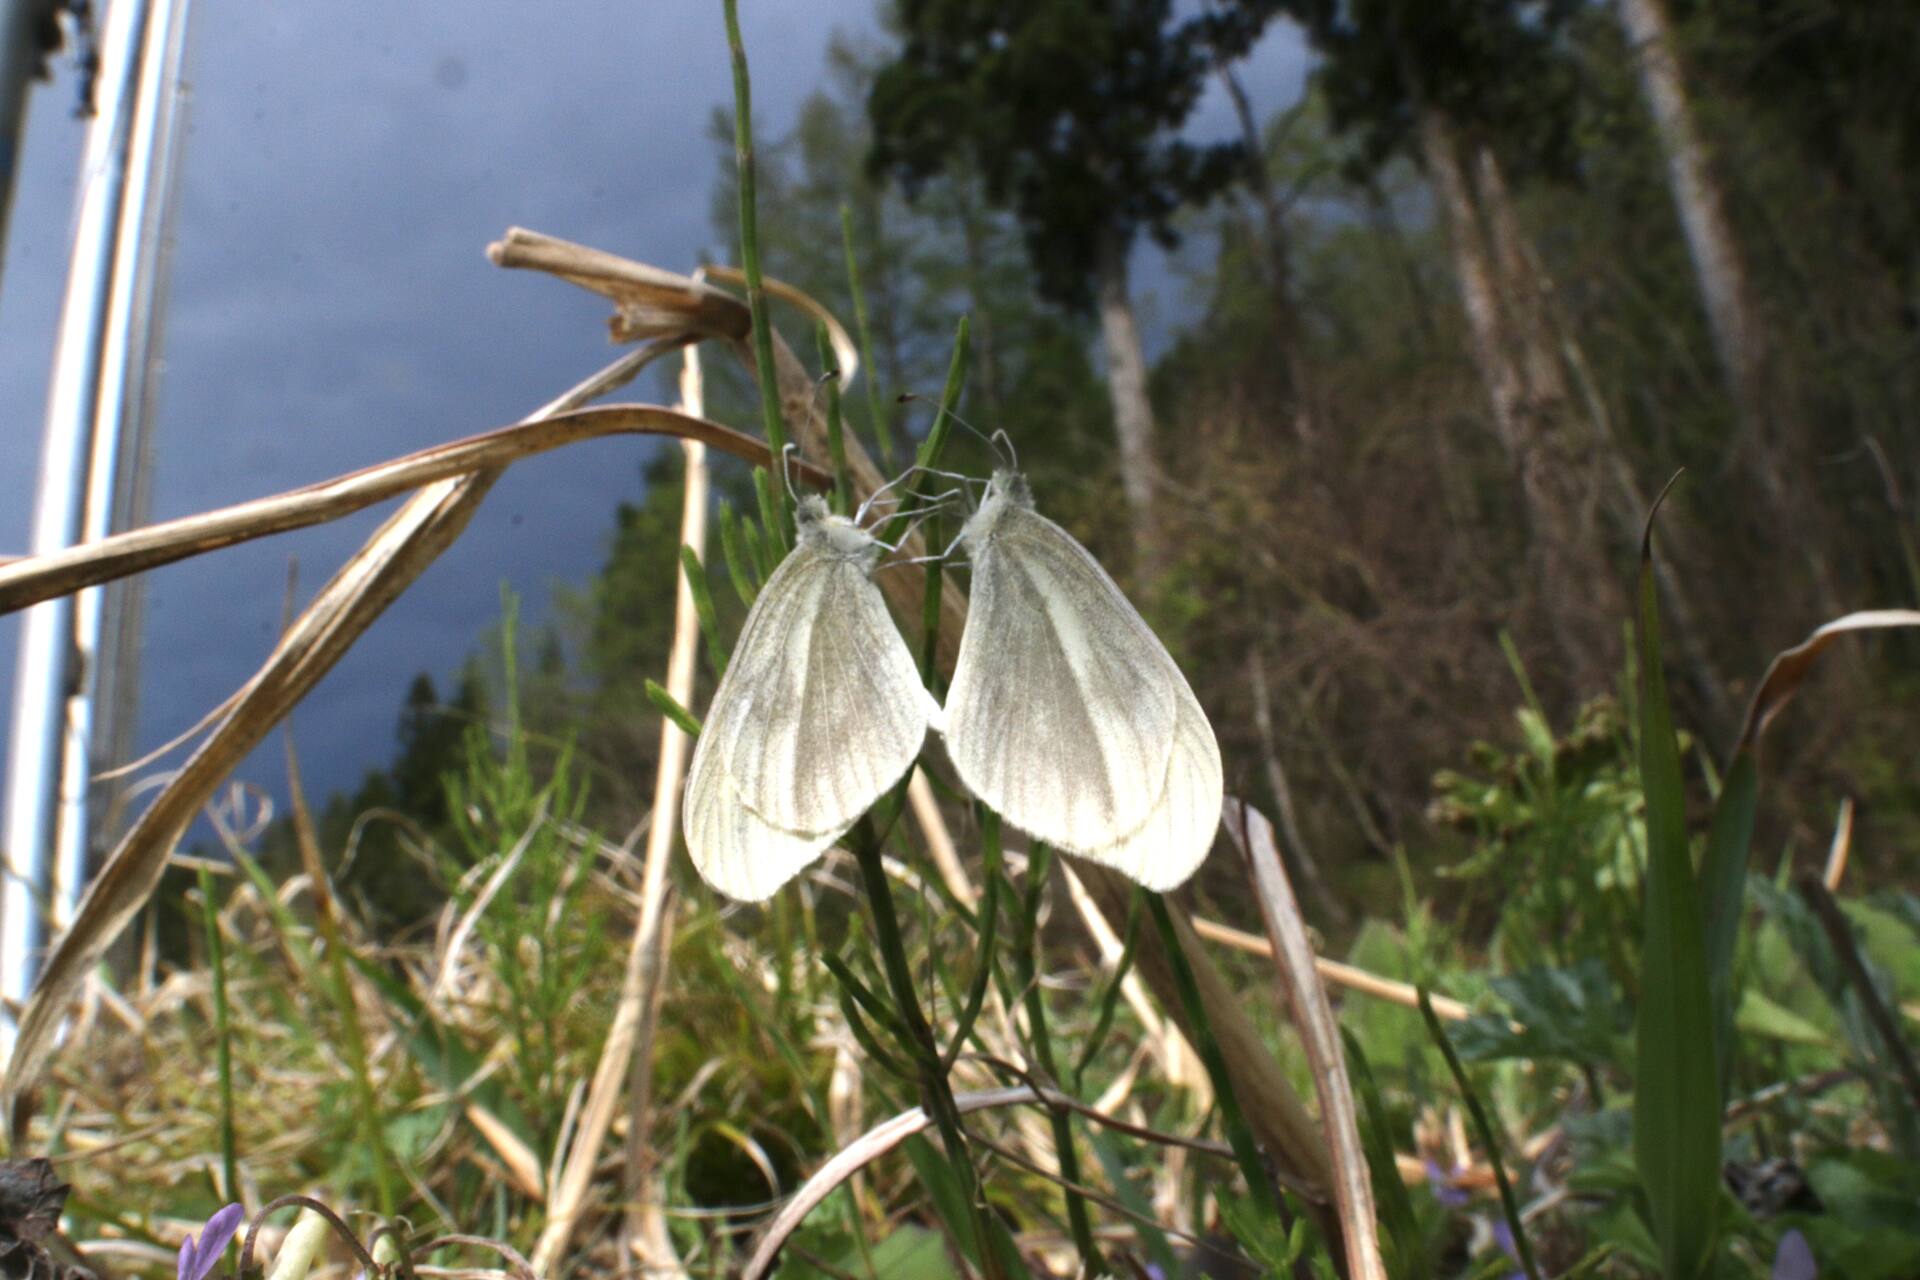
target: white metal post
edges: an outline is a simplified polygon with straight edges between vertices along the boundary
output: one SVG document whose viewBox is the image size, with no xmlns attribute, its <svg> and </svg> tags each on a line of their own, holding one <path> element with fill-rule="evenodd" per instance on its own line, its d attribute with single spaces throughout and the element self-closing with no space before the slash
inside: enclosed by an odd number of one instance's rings
<svg viewBox="0 0 1920 1280">
<path fill-rule="evenodd" d="M 102 17 L 95 117 L 88 129 L 76 202 L 72 262 L 54 350 L 31 550 L 41 554 L 73 544 L 83 534 L 101 384 L 102 362 L 144 39 L 152 6 L 148 0 L 114 0 Z M 53 886 L 53 859 L 64 814 L 62 777 L 76 758 L 85 777 L 86 744 L 72 735 L 87 728 L 84 705 L 78 726 L 70 720 L 71 704 L 91 679 L 76 651 L 75 603 L 64 598 L 35 605 L 22 616 L 2 839 L 8 866 L 0 892 L 0 997 L 21 1002 L 30 988 Z M 0 1036 L 10 1050 L 13 1027 L 10 1019 L 0 1023 Z"/>
</svg>

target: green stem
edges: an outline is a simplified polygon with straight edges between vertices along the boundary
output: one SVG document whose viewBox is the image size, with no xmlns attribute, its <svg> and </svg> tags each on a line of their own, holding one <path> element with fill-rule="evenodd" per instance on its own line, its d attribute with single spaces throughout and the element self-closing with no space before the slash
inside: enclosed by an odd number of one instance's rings
<svg viewBox="0 0 1920 1280">
<path fill-rule="evenodd" d="M 1494 1132 L 1463 1065 L 1433 1007 L 1427 989 L 1418 986 L 1417 991 L 1419 1006 L 1432 1038 L 1440 1049 L 1461 1093 L 1477 1136 L 1494 1171 L 1504 1214 L 1523 1268 L 1530 1280 L 1541 1280 Z"/>
<path fill-rule="evenodd" d="M 958 404 L 964 385 L 970 338 L 970 320 L 963 314 L 957 328 L 955 342 L 938 412 L 926 438 L 916 455 L 916 464 L 925 467 L 936 466 L 951 432 L 952 416 Z M 880 540 L 890 544 L 897 543 L 912 515 L 905 507 L 913 504 L 903 504 L 903 509 L 889 520 Z M 915 496 L 924 496 L 930 486 L 923 475 L 912 488 Z"/>
<path fill-rule="evenodd" d="M 977 923 L 977 966 L 969 992 L 948 1050 L 942 1059 L 943 1068 L 950 1069 L 962 1051 L 982 1009 L 993 970 L 993 957 L 997 932 L 1000 874 L 1002 851 L 1000 822 L 998 814 L 981 806 L 981 832 L 984 851 L 983 892 Z"/>
<path fill-rule="evenodd" d="M 1103 1045 L 1116 1013 L 1117 1005 L 1126 978 L 1131 969 L 1142 915 L 1141 907 L 1143 891 L 1136 888 L 1130 903 L 1122 950 L 1099 1005 L 1095 1023 L 1084 1044 L 1075 1066 L 1070 1088 L 1077 1097 L 1082 1091 L 1085 1072 Z"/>
<path fill-rule="evenodd" d="M 203 864 L 197 868 L 205 923 L 215 1025 L 217 1071 L 220 1093 L 220 1137 L 223 1177 L 222 1196 L 228 1200 L 239 1199 L 229 1006 L 224 971 L 224 941 L 220 930 L 218 909 L 214 900 L 214 879 L 207 867 Z"/>
<path fill-rule="evenodd" d="M 745 275 L 757 378 L 768 445 L 775 466 L 780 466 L 786 444 L 772 340 L 760 262 L 757 227 L 755 161 L 751 121 L 751 94 L 748 68 L 739 22 L 737 0 L 722 0 L 731 58 L 735 106 L 735 139 L 739 189 L 742 271 Z M 772 484 L 772 503 L 777 519 L 772 535 L 782 538 L 788 526 L 785 483 Z"/>
<path fill-rule="evenodd" d="M 843 204 L 840 209 L 844 251 L 856 324 L 856 331 L 865 372 L 865 390 L 880 463 L 884 471 L 892 453 L 891 432 L 882 401 L 874 357 L 866 305 L 858 269 L 850 207 Z"/>
<path fill-rule="evenodd" d="M 1038 932 L 1034 925 L 1050 862 L 1047 845 L 1034 844 L 1028 874 L 1028 908 L 1020 917 L 1021 933 L 1015 953 L 1028 1019 L 1034 1059 L 1051 1084 L 1058 1085 L 1044 998 L 1038 978 Z M 1082 1276 L 1103 1276 L 1107 1267 L 1095 1244 L 1084 1198 L 1075 1188 L 1082 1183 L 1069 1113 L 1064 1108 L 1048 1108 L 1071 1233 L 1082 1262 Z"/>
<path fill-rule="evenodd" d="M 1226 1135 L 1252 1195 L 1264 1212 L 1279 1220 L 1280 1208 L 1258 1149 L 1238 1103 L 1222 1050 L 1213 1034 L 1199 995 L 1198 985 L 1162 895 L 1148 891 L 1144 896 L 1162 940 L 1196 1047 L 1213 1085 Z"/>
<path fill-rule="evenodd" d="M 868 819 L 862 818 L 850 843 L 859 864 L 873 917 L 875 934 L 898 1011 L 915 1046 L 923 1103 L 939 1128 L 945 1153 L 968 1203 L 980 1265 L 988 1280 L 1006 1280 L 988 1230 L 985 1205 L 962 1128 L 960 1116 L 934 1035 L 919 1005 L 904 944 L 881 857 L 880 844 Z"/>
</svg>

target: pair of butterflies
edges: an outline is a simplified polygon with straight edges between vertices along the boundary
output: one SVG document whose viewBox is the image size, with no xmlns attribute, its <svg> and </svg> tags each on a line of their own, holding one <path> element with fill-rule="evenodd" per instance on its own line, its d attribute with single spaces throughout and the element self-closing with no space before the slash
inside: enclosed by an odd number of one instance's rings
<svg viewBox="0 0 1920 1280">
<path fill-rule="evenodd" d="M 960 534 L 973 566 L 970 610 L 944 709 L 928 692 L 871 576 L 884 548 L 871 534 L 812 495 L 800 499 L 796 513 L 797 543 L 759 593 L 714 697 L 689 770 L 682 829 L 697 869 L 711 886 L 736 900 L 763 901 L 825 852 L 914 764 L 930 727 L 943 732 L 952 762 L 966 787 L 1014 826 L 1047 843 L 1112 867 L 1152 890 L 1170 889 L 1190 876 L 1211 847 L 1222 804 L 1222 764 L 1212 728 L 1176 663 L 1097 561 L 1064 530 L 1035 511 L 1025 479 L 1002 469 Z"/>
</svg>

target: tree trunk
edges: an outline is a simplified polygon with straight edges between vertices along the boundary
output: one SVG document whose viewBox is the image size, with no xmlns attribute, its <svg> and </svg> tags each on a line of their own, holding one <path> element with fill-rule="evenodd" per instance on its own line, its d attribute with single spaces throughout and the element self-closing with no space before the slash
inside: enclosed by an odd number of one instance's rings
<svg viewBox="0 0 1920 1280">
<path fill-rule="evenodd" d="M 1764 335 L 1726 209 L 1726 203 L 1692 113 L 1665 0 L 1618 0 L 1618 14 L 1636 63 L 1642 92 L 1667 164 L 1669 186 L 1697 279 L 1715 349 L 1749 448 L 1765 452 L 1771 443 L 1767 420 L 1768 399 L 1761 376 L 1765 365 Z M 1762 460 L 1763 479 L 1777 484 L 1773 469 Z"/>
<path fill-rule="evenodd" d="M 1805 495 L 1791 487 L 1786 477 L 1806 467 L 1805 444 L 1781 418 L 1779 396 L 1770 379 L 1770 342 L 1728 214 L 1725 193 L 1693 113 L 1667 0 L 1616 0 L 1619 18 L 1636 63 L 1642 92 L 1666 161 L 1670 191 L 1693 265 L 1717 356 L 1742 434 L 1734 455 L 1743 461 L 1761 489 L 1765 518 L 1782 546 L 1799 546 L 1808 571 L 1814 607 L 1829 618 L 1843 612 L 1843 599 L 1805 507 Z"/>
<path fill-rule="evenodd" d="M 1496 169 L 1474 181 L 1465 168 L 1452 120 L 1441 109 L 1421 102 L 1417 107 L 1421 150 L 1445 224 L 1474 359 L 1488 391 L 1495 427 L 1513 464 L 1533 537 L 1532 549 L 1553 634 L 1566 666 L 1564 686 L 1571 690 L 1603 688 L 1614 675 L 1614 625 L 1596 625 L 1626 616 L 1626 594 L 1603 548 L 1590 439 L 1583 440 L 1569 411 L 1566 382 L 1550 343 L 1542 341 L 1530 312 L 1539 310 L 1539 288 L 1530 286 L 1516 220 Z"/>
<path fill-rule="evenodd" d="M 1310 444 L 1316 434 L 1309 366 L 1301 346 L 1302 327 L 1292 291 L 1289 236 L 1283 203 L 1275 189 L 1266 162 L 1265 149 L 1247 95 L 1240 80 L 1231 68 L 1224 65 L 1219 72 L 1234 106 L 1249 161 L 1249 185 L 1261 209 L 1264 235 L 1262 247 L 1277 347 L 1288 376 L 1288 390 L 1293 402 L 1293 431 L 1301 444 Z"/>
<path fill-rule="evenodd" d="M 1134 546 L 1135 568 L 1142 581 L 1150 581 L 1163 566 L 1155 512 L 1154 481 L 1157 470 L 1153 451 L 1154 421 L 1147 386 L 1146 360 L 1128 287 L 1127 244 L 1118 241 L 1105 246 L 1099 261 L 1098 306 L 1106 363 L 1106 374 L 1121 464 L 1124 495 L 1128 505 Z"/>
<path fill-rule="evenodd" d="M 1650 507 L 1590 375 L 1579 340 L 1554 301 L 1554 284 L 1521 228 L 1499 164 L 1490 148 L 1482 146 L 1476 160 L 1476 186 L 1489 228 L 1504 296 L 1509 299 L 1523 335 L 1526 377 L 1535 387 L 1544 387 L 1569 407 L 1583 401 L 1591 453 L 1590 472 L 1596 479 L 1596 504 L 1608 513 L 1620 542 L 1631 545 L 1640 537 Z M 1662 535 L 1672 554 L 1655 558 L 1654 567 L 1666 614 L 1673 625 L 1670 639 L 1686 668 L 1709 727 L 1729 732 L 1735 727 L 1725 693 L 1726 685 L 1704 644 L 1705 630 L 1697 624 L 1691 601 L 1675 575 L 1674 558 L 1687 565 L 1704 563 L 1686 549 L 1690 541 L 1684 522 L 1672 514 L 1663 522 Z M 1611 594 L 1608 604 L 1627 610 L 1626 593 Z M 1582 395 L 1572 394 L 1576 382 Z"/>
</svg>

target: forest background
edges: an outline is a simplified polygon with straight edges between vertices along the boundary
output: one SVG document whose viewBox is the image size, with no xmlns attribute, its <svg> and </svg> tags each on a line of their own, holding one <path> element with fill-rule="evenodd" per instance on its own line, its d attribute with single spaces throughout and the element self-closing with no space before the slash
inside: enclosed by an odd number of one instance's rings
<svg viewBox="0 0 1920 1280">
<path fill-rule="evenodd" d="M 1112 569 L 1180 661 L 1219 733 L 1231 793 L 1271 816 L 1323 952 L 1482 1002 L 1470 1051 L 1514 1147 L 1549 1113 L 1577 1168 L 1618 1171 L 1623 1020 L 1644 974 L 1631 953 L 1648 838 L 1636 758 L 1647 698 L 1632 633 L 1642 533 L 1665 484 L 1651 570 L 1694 819 L 1708 814 L 1768 661 L 1829 618 L 1920 598 L 1913 491 L 1920 482 L 1920 87 L 1911 71 L 1920 13 L 1890 4 L 1530 0 L 1501 3 L 1055 3 L 1022 20 L 983 0 L 914 0 L 890 15 L 886 40 L 835 42 L 825 83 L 790 128 L 756 120 L 759 251 L 764 270 L 861 326 L 872 374 L 843 397 L 848 424 L 889 474 L 911 460 L 967 316 L 966 418 L 1012 438 L 1042 506 Z M 225 908 L 242 949 L 297 925 L 265 904 L 269 886 L 314 873 L 316 849 L 372 949 L 420 944 L 511 846 L 531 869 L 517 915 L 480 928 L 511 1006 L 546 1014 L 516 1028 L 515 1125 L 557 1164 L 599 997 L 618 984 L 619 895 L 570 920 L 590 885 L 566 872 L 569 829 L 622 839 L 651 804 L 680 561 L 681 454 L 662 450 L 614 524 L 600 575 L 560 599 L 551 623 L 482 636 L 452 689 L 420 675 L 399 712 L 397 749 L 352 792 L 246 834 L 260 904 Z M 1920 1254 L 1898 1213 L 1920 1186 L 1916 1114 L 1832 951 L 1784 886 L 1809 869 L 1845 891 L 1885 1006 L 1920 994 L 1920 901 L 1908 893 L 1920 831 L 1915 641 L 1895 634 L 1839 648 L 1771 728 L 1752 848 L 1762 934 L 1741 957 L 1781 984 L 1741 1005 L 1740 1032 L 1763 1042 L 1737 1080 L 1755 1090 L 1848 1071 L 1729 1149 L 1728 1190 L 1742 1206 L 1721 1262 L 1780 1274 L 1790 1232 L 1845 1275 L 1900 1275 Z M 724 1074 L 730 1092 L 690 1120 L 663 1177 L 678 1202 L 742 1221 L 825 1147 L 818 1075 L 724 1012 L 758 978 L 753 939 L 842 936 L 845 912 L 730 912 L 676 862 L 681 917 L 658 1047 L 659 1098 Z M 1471 1212 L 1453 1200 L 1453 1173 L 1485 1168 L 1426 1097 L 1446 1068 L 1404 1012 L 1369 1009 L 1349 1019 L 1429 1192 L 1395 1247 L 1420 1243 L 1454 1275 L 1508 1265 L 1478 1182 Z M 1603 1176 L 1534 1214 L 1550 1270 L 1671 1268 L 1670 1235 Z M 436 1144 L 391 1116 L 372 1152 L 355 1106 L 369 1106 L 366 1063 L 342 1074 L 334 1138 L 307 1167 L 383 1208 L 405 1197 L 386 1164 Z M 1126 267 L 1141 237 L 1175 245 L 1199 315 L 1149 366 Z M 1115 989 L 1060 907 L 1032 953 L 1092 1004 L 1059 1035 L 1107 1066 Z M 1271 22 L 1297 23 L 1315 60 L 1305 97 L 1262 119 L 1236 77 L 1236 61 Z M 174 869 L 150 920 L 151 955 L 205 965 L 195 871 Z M 1176 1170 L 1173 1217 L 1265 1261 L 1275 1246 Z M 1199 916 L 1257 931 L 1240 861 L 1217 855 L 1183 898 Z M 451 1225 L 483 1211 L 504 1239 L 539 1235 L 540 1209 L 428 1177 Z M 752 591 L 730 549 L 701 570 L 712 636 L 733 637 Z M 1215 147 L 1180 142 L 1177 128 L 1210 83 L 1227 87 L 1243 137 Z M 1826 1215 L 1735 1191 L 1783 1152 Z M 716 228 L 739 219 L 734 118 L 714 119 Z M 745 426 L 758 414 L 751 379 L 711 362 L 708 416 Z M 694 1215 L 672 1237 L 716 1272 L 734 1258 L 725 1231 Z M 717 459 L 713 481 L 725 510 L 755 511 L 748 469 Z M 855 1265 L 853 1225 L 812 1240 L 821 1275 Z M 919 1222 L 899 1180 L 884 1213 L 856 1202 L 847 1221 Z M 1866 1131 L 1817 1096 L 1850 1086 L 1872 1101 Z M 958 435 L 945 462 L 984 474 L 987 449 Z M 1580 1219 L 1566 1203 L 1613 1192 L 1620 1202 Z M 825 977 L 779 972 L 831 1006 Z M 696 687 L 711 691 L 720 652 L 702 650 Z M 1547 1040 L 1501 1041 L 1514 1013 Z"/>
</svg>

